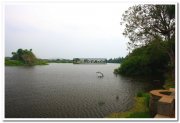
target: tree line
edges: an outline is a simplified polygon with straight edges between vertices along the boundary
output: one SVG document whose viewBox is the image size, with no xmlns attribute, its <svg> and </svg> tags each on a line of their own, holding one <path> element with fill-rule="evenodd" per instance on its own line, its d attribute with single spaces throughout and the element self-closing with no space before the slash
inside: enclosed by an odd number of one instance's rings
<svg viewBox="0 0 180 123">
<path fill-rule="evenodd" d="M 66 59 L 43 59 L 46 61 L 50 63 L 72 63 L 73 61 L 74 60 Z"/>
<path fill-rule="evenodd" d="M 129 75 L 149 75 L 158 74 L 156 73 L 163 75 L 168 74 L 173 82 L 175 79 L 175 5 L 160 5 L 144 4 L 142 5 L 136 5 L 131 7 L 126 11 L 124 13 L 122 17 L 122 21 L 121 24 L 125 26 L 125 28 L 123 34 L 124 35 L 129 38 L 127 49 L 130 53 L 125 58 L 120 67 L 114 71 L 118 73 Z"/>
<path fill-rule="evenodd" d="M 124 59 L 124 57 L 120 57 L 118 58 L 111 58 L 106 61 L 109 63 L 122 63 Z"/>
</svg>

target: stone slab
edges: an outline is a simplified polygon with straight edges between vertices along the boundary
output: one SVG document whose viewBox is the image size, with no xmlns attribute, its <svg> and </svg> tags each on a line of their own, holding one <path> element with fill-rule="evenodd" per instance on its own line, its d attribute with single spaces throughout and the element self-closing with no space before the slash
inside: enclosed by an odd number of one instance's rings
<svg viewBox="0 0 180 123">
<path fill-rule="evenodd" d="M 169 96 L 170 97 L 162 97 L 159 101 L 159 102 L 164 103 L 173 103 L 174 98 Z"/>
<path fill-rule="evenodd" d="M 169 116 L 158 114 L 156 114 L 154 118 L 171 118 Z"/>
<path fill-rule="evenodd" d="M 175 88 L 169 88 L 169 91 L 174 92 L 175 92 Z"/>
</svg>

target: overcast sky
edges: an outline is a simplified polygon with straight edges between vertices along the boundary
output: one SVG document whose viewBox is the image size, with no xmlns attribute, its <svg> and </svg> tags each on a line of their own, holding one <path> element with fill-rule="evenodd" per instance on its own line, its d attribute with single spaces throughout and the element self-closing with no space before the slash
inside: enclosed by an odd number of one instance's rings
<svg viewBox="0 0 180 123">
<path fill-rule="evenodd" d="M 38 58 L 66 58 L 71 59 L 75 57 L 84 58 L 108 58 L 123 57 L 127 55 L 127 46 L 128 38 L 125 38 L 122 34 L 123 28 L 120 24 L 123 12 L 128 9 L 128 7 L 132 6 L 131 4 L 115 3 L 47 3 L 43 3 L 39 4 L 14 4 L 5 6 L 5 56 L 11 56 L 11 52 L 15 51 L 19 48 L 26 49 L 32 49 Z"/>
</svg>

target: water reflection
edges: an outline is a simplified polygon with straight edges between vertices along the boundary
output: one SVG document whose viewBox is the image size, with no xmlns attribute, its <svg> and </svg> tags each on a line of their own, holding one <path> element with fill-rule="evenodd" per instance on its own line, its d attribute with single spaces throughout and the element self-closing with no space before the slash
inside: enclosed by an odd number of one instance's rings
<svg viewBox="0 0 180 123">
<path fill-rule="evenodd" d="M 138 80 L 113 74 L 115 68 L 119 67 L 119 64 L 96 65 L 84 65 L 62 64 L 52 64 L 45 66 L 23 67 L 6 67 L 5 70 L 5 117 L 18 118 L 95 118 L 104 117 L 112 112 L 125 111 L 132 107 L 133 102 L 133 98 L 138 91 L 147 90 L 152 88 L 149 83 L 139 82 Z M 101 71 L 105 76 L 102 78 L 98 78 L 96 74 L 97 71 Z"/>
</svg>

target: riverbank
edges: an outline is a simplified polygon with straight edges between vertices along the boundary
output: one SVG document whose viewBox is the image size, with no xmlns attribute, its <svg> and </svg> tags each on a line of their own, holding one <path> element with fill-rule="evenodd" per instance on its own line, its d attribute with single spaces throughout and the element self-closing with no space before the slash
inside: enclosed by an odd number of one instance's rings
<svg viewBox="0 0 180 123">
<path fill-rule="evenodd" d="M 150 95 L 147 93 L 145 93 L 139 92 L 135 98 L 134 97 L 135 102 L 133 107 L 128 111 L 124 112 L 121 112 L 113 113 L 107 116 L 107 118 L 152 118 L 149 111 L 149 101 Z"/>
<path fill-rule="evenodd" d="M 29 66 L 29 65 L 19 60 L 7 60 L 6 58 L 5 62 L 5 66 Z M 37 59 L 34 65 L 48 65 L 48 63 L 42 60 L 38 59 L 38 61 Z"/>
</svg>

